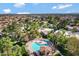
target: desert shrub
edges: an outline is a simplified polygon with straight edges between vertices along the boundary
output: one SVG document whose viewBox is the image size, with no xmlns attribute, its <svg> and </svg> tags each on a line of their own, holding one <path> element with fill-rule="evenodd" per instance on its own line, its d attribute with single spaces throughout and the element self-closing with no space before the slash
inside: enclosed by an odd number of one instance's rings
<svg viewBox="0 0 79 59">
<path fill-rule="evenodd" d="M 70 53 L 70 55 L 79 55 L 79 41 L 76 37 L 73 37 L 69 38 L 69 39 L 65 47 L 66 47 L 66 51 L 67 49 Z"/>
</svg>

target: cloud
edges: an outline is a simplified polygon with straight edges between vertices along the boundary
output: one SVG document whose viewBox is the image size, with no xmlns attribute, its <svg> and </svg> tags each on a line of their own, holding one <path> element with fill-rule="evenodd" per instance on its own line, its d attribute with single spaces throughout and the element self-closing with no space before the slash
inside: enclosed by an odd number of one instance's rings
<svg viewBox="0 0 79 59">
<path fill-rule="evenodd" d="M 16 3 L 15 2 L 14 7 L 18 7 L 18 8 L 22 7 L 26 5 L 25 3 Z"/>
<path fill-rule="evenodd" d="M 7 14 L 11 12 L 11 9 L 7 8 L 8 9 L 4 9 L 3 12 Z"/>
<path fill-rule="evenodd" d="M 58 6 L 53 6 L 52 9 L 56 9 L 57 7 Z"/>
<path fill-rule="evenodd" d="M 73 6 L 71 5 L 73 4 L 67 4 L 63 5 L 60 5 L 58 9 L 63 9 L 69 7 Z"/>
<path fill-rule="evenodd" d="M 19 12 L 16 14 L 30 14 L 30 12 Z"/>
<path fill-rule="evenodd" d="M 61 5 L 53 6 L 52 9 L 62 9 L 67 8 L 72 6 L 72 4 L 65 4 Z"/>
</svg>

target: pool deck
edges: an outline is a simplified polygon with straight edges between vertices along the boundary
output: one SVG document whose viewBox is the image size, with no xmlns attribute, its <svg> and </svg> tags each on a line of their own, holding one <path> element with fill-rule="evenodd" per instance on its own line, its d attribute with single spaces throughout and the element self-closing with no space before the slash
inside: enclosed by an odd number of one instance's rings
<svg viewBox="0 0 79 59">
<path fill-rule="evenodd" d="M 26 43 L 26 47 L 28 47 L 26 49 L 29 50 L 29 53 L 32 53 L 33 52 L 32 45 L 33 42 L 37 42 L 38 41 L 38 39 L 34 39 L 34 40 L 32 40 L 27 43 Z M 40 40 L 40 39 L 39 40 Z"/>
<path fill-rule="evenodd" d="M 28 41 L 30 42 L 26 43 L 26 48 L 27 46 L 26 50 L 29 50 L 29 54 L 33 53 L 33 51 L 32 46 L 31 46 L 33 41 Z"/>
</svg>

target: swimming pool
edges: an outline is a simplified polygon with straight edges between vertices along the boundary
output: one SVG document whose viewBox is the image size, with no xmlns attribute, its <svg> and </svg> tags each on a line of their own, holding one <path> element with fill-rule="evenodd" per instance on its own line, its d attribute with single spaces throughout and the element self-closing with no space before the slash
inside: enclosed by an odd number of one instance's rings
<svg viewBox="0 0 79 59">
<path fill-rule="evenodd" d="M 34 43 L 33 41 L 32 46 L 33 51 L 39 51 L 41 46 L 48 46 L 48 44 L 42 44 L 35 42 Z M 42 41 L 48 42 L 50 40 L 46 39 Z"/>
</svg>

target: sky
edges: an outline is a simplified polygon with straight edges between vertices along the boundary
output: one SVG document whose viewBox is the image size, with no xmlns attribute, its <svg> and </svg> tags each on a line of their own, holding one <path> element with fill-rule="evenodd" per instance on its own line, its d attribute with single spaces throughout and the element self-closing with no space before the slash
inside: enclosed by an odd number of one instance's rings
<svg viewBox="0 0 79 59">
<path fill-rule="evenodd" d="M 0 3 L 0 14 L 58 14 L 67 13 L 65 14 L 70 13 L 79 13 L 79 3 Z"/>
</svg>

